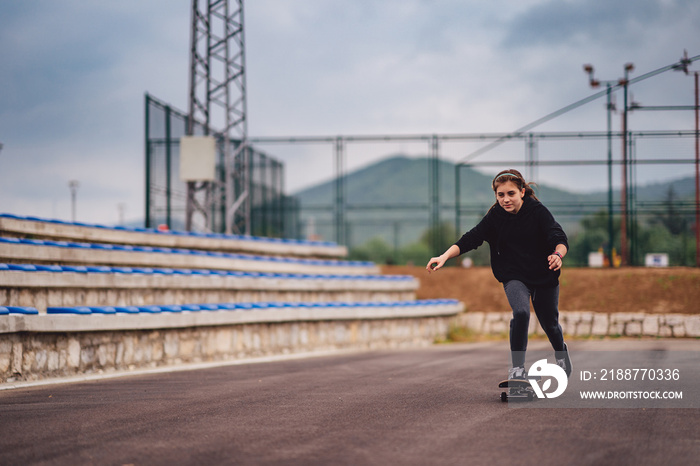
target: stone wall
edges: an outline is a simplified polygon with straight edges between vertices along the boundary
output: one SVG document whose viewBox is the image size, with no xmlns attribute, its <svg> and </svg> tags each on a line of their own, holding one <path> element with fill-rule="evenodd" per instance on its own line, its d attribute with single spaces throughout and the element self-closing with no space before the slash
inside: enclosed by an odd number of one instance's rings
<svg viewBox="0 0 700 466">
<path fill-rule="evenodd" d="M 578 337 L 600 336 L 657 337 L 677 337 L 700 338 L 700 315 L 667 314 L 627 313 L 604 313 L 561 311 L 559 320 L 565 334 Z M 510 312 L 493 313 L 469 312 L 460 315 L 457 319 L 457 324 L 468 328 L 478 334 L 503 334 L 509 332 L 509 324 L 512 316 Z M 533 313 L 530 320 L 530 334 L 544 334 Z"/>
<path fill-rule="evenodd" d="M 452 319 L 464 309 L 460 302 L 445 304 L 375 308 L 346 308 L 290 309 L 255 311 L 223 311 L 144 315 L 85 316 L 69 315 L 5 316 L 0 321 L 0 384 L 88 374 L 126 372 L 131 370 L 181 364 L 234 360 L 265 356 L 353 349 L 359 350 L 425 346 L 446 337 Z"/>
<path fill-rule="evenodd" d="M 0 383 L 25 381 L 85 374 L 118 372 L 169 365 L 240 359 L 262 356 L 347 349 L 376 349 L 425 346 L 446 335 L 449 324 L 448 316 L 414 319 L 334 321 L 315 322 L 262 323 L 216 327 L 198 327 L 174 329 L 159 329 L 134 331 L 31 333 L 23 332 L 3 335 L 0 341 Z"/>
</svg>

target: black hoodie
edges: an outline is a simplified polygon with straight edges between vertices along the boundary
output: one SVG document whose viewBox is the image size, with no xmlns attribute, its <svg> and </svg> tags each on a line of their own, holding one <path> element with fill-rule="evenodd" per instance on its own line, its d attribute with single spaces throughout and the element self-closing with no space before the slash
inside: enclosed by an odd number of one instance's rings
<svg viewBox="0 0 700 466">
<path fill-rule="evenodd" d="M 548 256 L 552 254 L 559 243 L 568 247 L 567 236 L 550 212 L 541 202 L 527 196 L 517 214 L 508 213 L 498 204 L 492 207 L 480 222 L 472 229 L 466 233 L 455 243 L 460 248 L 460 254 L 477 248 L 485 241 L 489 243 L 492 270 L 496 279 L 504 283 L 510 280 L 518 280 L 528 285 L 538 287 L 553 287 L 558 285 L 559 271 L 549 270 Z"/>
</svg>

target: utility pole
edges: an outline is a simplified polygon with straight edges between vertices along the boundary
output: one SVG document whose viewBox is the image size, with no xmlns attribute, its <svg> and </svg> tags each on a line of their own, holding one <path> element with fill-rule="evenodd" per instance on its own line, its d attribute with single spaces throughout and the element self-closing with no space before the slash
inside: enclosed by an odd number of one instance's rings
<svg viewBox="0 0 700 466">
<path fill-rule="evenodd" d="M 694 71 L 694 103 L 695 125 L 695 220 L 696 258 L 696 267 L 700 267 L 700 93 L 699 72 Z M 689 59 L 687 54 L 687 50 L 684 50 L 684 54 L 679 63 L 674 69 L 678 71 L 683 71 L 687 76 L 689 73 L 689 66 L 693 60 Z"/>
<path fill-rule="evenodd" d="M 621 225 L 621 251 L 622 265 L 630 265 L 628 237 L 629 199 L 629 183 L 628 176 L 629 172 L 628 147 L 628 101 L 629 73 L 635 68 L 631 62 L 624 65 L 624 77 L 618 82 L 623 88 L 624 100 L 622 118 L 622 176 L 621 199 L 622 208 Z"/>
<path fill-rule="evenodd" d="M 442 233 L 441 235 L 440 210 L 440 181 L 439 177 L 440 163 L 440 149 L 438 135 L 431 135 L 430 144 L 429 175 L 430 197 L 430 222 L 432 234 L 432 250 L 437 251 L 444 246 L 441 243 Z"/>
<path fill-rule="evenodd" d="M 71 192 L 71 210 L 72 214 L 71 217 L 71 221 L 75 223 L 76 221 L 76 214 L 77 194 L 77 190 L 79 186 L 79 182 L 76 180 L 70 180 L 68 184 L 69 188 Z"/>
<path fill-rule="evenodd" d="M 122 202 L 117 204 L 118 214 L 119 223 L 120 227 L 125 225 L 125 214 L 126 204 Z"/>
<path fill-rule="evenodd" d="M 339 244 L 348 244 L 346 213 L 346 201 L 345 196 L 346 192 L 345 157 L 345 140 L 341 137 L 337 137 L 335 141 L 335 170 L 336 174 L 335 183 L 335 206 L 334 215 L 335 219 L 336 241 Z"/>
<path fill-rule="evenodd" d="M 602 84 L 606 84 L 606 90 L 608 117 L 607 125 L 608 139 L 608 205 L 609 217 L 608 221 L 610 249 L 609 254 L 611 265 L 613 261 L 612 254 L 612 243 L 613 239 L 612 228 L 612 165 L 611 112 L 614 107 L 611 100 L 611 92 L 613 87 L 623 87 L 624 103 L 622 118 L 622 171 L 621 204 L 620 251 L 622 265 L 630 265 L 628 237 L 629 193 L 628 186 L 629 182 L 628 177 L 629 170 L 628 151 L 628 112 L 629 108 L 628 99 L 629 73 L 635 69 L 633 63 L 626 63 L 624 67 L 624 77 L 616 81 L 599 81 L 594 78 L 594 68 L 591 64 L 584 65 L 584 70 L 588 73 L 590 86 L 596 88 Z"/>
</svg>

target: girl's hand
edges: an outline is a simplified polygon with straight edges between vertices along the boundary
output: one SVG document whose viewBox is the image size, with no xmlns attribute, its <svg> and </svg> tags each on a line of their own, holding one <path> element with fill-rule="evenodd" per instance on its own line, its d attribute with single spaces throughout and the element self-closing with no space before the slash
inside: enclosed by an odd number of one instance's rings
<svg viewBox="0 0 700 466">
<path fill-rule="evenodd" d="M 561 257 L 557 254 L 553 254 L 549 256 L 548 255 L 549 269 L 555 271 L 556 271 L 560 270 L 563 264 L 563 261 Z"/>
<path fill-rule="evenodd" d="M 446 251 L 440 256 L 431 258 L 427 264 L 426 268 L 429 272 L 436 271 L 443 267 L 446 262 L 451 258 L 459 256 L 461 252 L 457 244 L 453 245 Z"/>
<path fill-rule="evenodd" d="M 426 269 L 429 273 L 433 271 L 436 271 L 443 267 L 447 259 L 443 258 L 443 256 L 438 256 L 440 257 L 434 257 L 430 259 L 426 267 Z"/>
</svg>

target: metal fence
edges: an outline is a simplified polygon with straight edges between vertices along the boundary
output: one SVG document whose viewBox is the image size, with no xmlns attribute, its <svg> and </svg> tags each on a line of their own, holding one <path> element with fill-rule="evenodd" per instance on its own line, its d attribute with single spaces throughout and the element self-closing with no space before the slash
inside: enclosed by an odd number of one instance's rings
<svg viewBox="0 0 700 466">
<path fill-rule="evenodd" d="M 527 179 L 540 184 L 538 196 L 572 235 L 578 234 L 582 218 L 602 213 L 609 219 L 607 236 L 599 244 L 610 258 L 612 247 L 620 254 L 620 218 L 626 213 L 630 265 L 643 263 L 644 254 L 657 251 L 640 248 L 640 227 L 668 213 L 672 201 L 672 214 L 685 223 L 688 253 L 694 247 L 693 230 L 695 208 L 693 182 L 675 187 L 674 199 L 667 198 L 669 193 L 656 190 L 640 180 L 689 178 L 694 175 L 696 132 L 691 130 L 627 131 L 628 154 L 624 165 L 621 156 L 621 132 L 537 132 L 490 134 L 340 136 L 336 137 L 254 138 L 256 144 L 274 147 L 273 152 L 280 158 L 291 152 L 290 161 L 301 152 L 325 151 L 326 171 L 334 172 L 332 188 L 325 191 L 325 195 L 302 203 L 300 215 L 304 234 L 316 233 L 352 248 L 361 245 L 373 237 L 380 237 L 396 250 L 418 240 L 428 229 L 437 230 L 430 248 L 439 253 L 439 229 L 449 223 L 460 233 L 474 226 L 495 201 L 489 185 L 479 180 L 482 197 L 467 196 L 469 185 L 477 174 L 492 174 L 504 168 L 518 168 Z M 422 154 L 421 160 L 425 160 L 424 179 L 415 186 L 418 196 L 414 199 L 391 203 L 384 199 L 358 202 L 348 191 L 356 193 L 351 174 L 346 173 L 347 159 L 371 152 L 385 155 L 400 152 L 406 145 Z M 497 140 L 500 145 L 468 163 L 459 162 L 467 154 Z M 570 175 L 569 192 L 559 179 L 562 170 Z M 623 167 L 627 168 L 629 177 L 625 191 L 621 185 Z M 597 183 L 597 189 L 587 189 L 593 180 Z M 627 193 L 627 203 L 622 202 L 622 191 Z M 596 191 L 582 195 L 580 191 Z"/>
<path fill-rule="evenodd" d="M 180 138 L 186 135 L 188 115 L 146 94 L 145 101 L 145 142 L 146 176 L 145 224 L 149 228 L 165 225 L 170 229 L 184 230 L 186 221 L 187 184 L 179 177 L 179 154 Z M 301 233 L 298 218 L 299 207 L 295 198 L 284 195 L 284 165 L 279 161 L 251 147 L 249 173 L 251 181 L 251 233 L 257 236 L 299 238 Z M 223 139 L 221 135 L 215 135 L 217 139 L 217 180 L 214 184 L 213 197 L 209 214 L 211 221 L 211 232 L 223 233 L 225 229 L 224 178 L 224 168 Z M 194 123 L 194 135 L 204 135 L 203 124 Z M 194 222 L 193 229 L 197 231 L 207 231 L 206 225 Z M 239 195 L 244 187 L 234 186 L 235 196 Z M 231 140 L 232 144 L 238 145 L 241 141 Z M 234 162 L 240 165 L 240 158 Z"/>
<path fill-rule="evenodd" d="M 654 241 L 646 241 L 651 226 L 663 224 L 681 243 L 675 265 L 700 265 L 700 187 L 698 76 L 695 72 L 695 105 L 657 107 L 628 103 L 626 87 L 667 71 L 681 69 L 700 57 L 694 57 L 619 83 L 558 110 L 514 132 L 498 134 L 441 134 L 249 138 L 255 148 L 271 147 L 275 160 L 254 149 L 252 156 L 252 228 L 253 234 L 294 238 L 317 236 L 354 248 L 379 235 L 396 250 L 418 240 L 428 230 L 432 253 L 440 252 L 442 233 L 449 223 L 459 233 L 475 225 L 493 203 L 493 194 L 488 191 L 488 177 L 503 168 L 520 169 L 528 179 L 540 184 L 539 197 L 573 236 L 580 234 L 582 220 L 597 216 L 607 224 L 604 232 L 584 246 L 593 250 L 603 249 L 611 259 L 615 247 L 629 265 L 641 265 L 645 253 L 657 252 Z M 186 186 L 177 175 L 179 138 L 184 135 L 188 116 L 146 95 L 146 220 L 148 227 L 163 223 L 174 229 L 184 226 Z M 420 179 L 411 180 L 411 195 L 398 200 L 378 195 L 368 198 L 368 189 L 352 185 L 358 174 L 347 169 L 403 152 L 426 161 Z M 595 100 L 607 96 L 608 130 L 595 132 L 534 132 L 533 128 Z M 634 110 L 695 110 L 695 130 L 665 130 L 629 131 L 626 114 Z M 331 181 L 322 189 L 305 190 L 297 186 L 303 204 L 284 194 L 284 172 L 281 160 L 287 162 L 287 171 L 296 172 L 290 180 L 304 180 L 310 186 L 310 176 L 323 171 Z M 612 131 L 610 92 L 623 89 L 625 96 L 621 131 Z M 223 193 L 219 193 L 212 205 L 213 231 L 224 231 Z M 650 180 L 686 180 L 663 191 Z M 219 189 L 223 186 L 223 155 L 220 147 L 218 167 Z M 478 183 L 483 194 L 477 195 L 467 187 Z M 664 119 L 655 118 L 648 127 L 659 128 Z M 202 134 L 202 125 L 195 125 L 195 134 Z M 692 249 L 696 261 L 686 261 Z"/>
<path fill-rule="evenodd" d="M 629 93 L 629 87 L 663 74 L 674 89 L 679 88 L 673 72 L 681 71 L 689 75 L 689 67 L 699 56 L 689 58 L 686 53 L 680 61 L 632 78 L 633 64 L 624 64 L 624 77 L 616 81 L 594 81 L 592 65 L 585 65 L 591 87 L 606 85 L 604 89 L 544 116 L 511 133 L 499 134 L 442 134 L 274 138 L 252 138 L 258 145 L 274 144 L 277 157 L 283 152 L 300 154 L 300 146 L 328 145 L 325 161 L 334 161 L 334 187 L 323 191 L 325 199 L 306 199 L 301 212 L 302 221 L 315 233 L 320 231 L 351 248 L 367 240 L 367 234 L 380 235 L 397 249 L 407 241 L 415 241 L 425 229 L 433 253 L 441 252 L 442 231 L 448 221 L 459 232 L 476 223 L 493 202 L 493 197 L 483 198 L 471 192 L 468 199 L 464 194 L 471 179 L 485 185 L 483 174 L 493 174 L 503 168 L 521 169 L 528 179 L 542 184 L 543 188 L 538 194 L 562 223 L 567 223 L 573 233 L 589 217 L 604 218 L 608 231 L 584 247 L 605 250 L 610 263 L 614 262 L 614 247 L 622 255 L 622 264 L 639 265 L 644 254 L 670 242 L 660 229 L 648 232 L 661 224 L 682 243 L 676 265 L 700 265 L 700 133 L 699 72 L 694 73 L 695 105 L 644 106 L 635 101 Z M 403 145 L 419 145 L 420 153 L 427 161 L 422 180 L 411 180 L 423 196 L 418 199 L 411 195 L 392 204 L 385 199 L 363 199 L 348 187 L 354 181 L 345 168 L 354 157 L 370 159 L 356 149 L 370 145 L 386 147 L 373 152 L 373 161 L 393 153 L 403 153 Z M 603 132 L 532 132 L 535 128 L 598 99 L 606 98 L 607 130 Z M 631 131 L 628 122 L 629 113 L 650 115 L 655 111 L 694 110 L 695 130 L 670 130 L 665 118 L 644 118 L 646 131 Z M 620 131 L 612 132 L 612 113 L 618 112 L 612 98 L 618 90 L 623 94 Z M 651 180 L 685 179 L 665 192 L 659 192 Z M 445 172 L 445 161 L 453 161 L 452 175 Z M 642 236 L 659 235 L 658 241 L 642 241 Z M 569 179 L 563 187 L 559 179 L 563 169 Z M 597 195 L 575 195 L 571 192 L 598 191 Z M 694 248 L 695 261 L 685 259 Z M 401 146 L 400 150 L 390 149 L 392 144 Z M 451 190 L 444 187 L 452 180 Z M 588 189 L 597 182 L 597 189 Z M 558 185 L 562 190 L 549 189 Z"/>
</svg>

